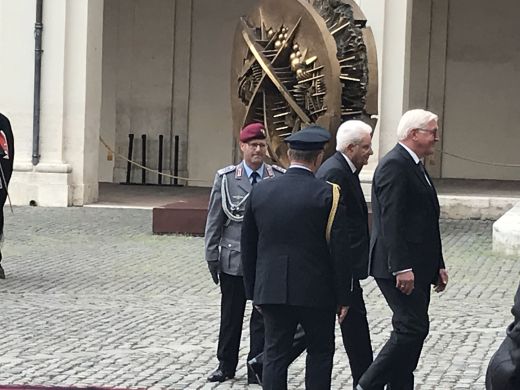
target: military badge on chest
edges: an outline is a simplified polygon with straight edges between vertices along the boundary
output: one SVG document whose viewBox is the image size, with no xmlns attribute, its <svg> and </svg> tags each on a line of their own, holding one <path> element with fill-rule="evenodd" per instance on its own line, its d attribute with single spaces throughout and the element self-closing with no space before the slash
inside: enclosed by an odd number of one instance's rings
<svg viewBox="0 0 520 390">
<path fill-rule="evenodd" d="M 0 130 L 0 157 L 4 159 L 9 160 L 9 149 L 8 145 L 7 138 L 3 130 Z"/>
<path fill-rule="evenodd" d="M 230 221 L 238 222 L 242 222 L 245 208 L 245 204 L 250 194 L 241 186 L 239 184 L 244 180 L 243 175 L 244 170 L 242 166 L 238 166 L 234 172 L 231 172 L 222 176 L 221 189 L 222 209 Z M 245 180 L 247 180 L 246 176 Z"/>
</svg>

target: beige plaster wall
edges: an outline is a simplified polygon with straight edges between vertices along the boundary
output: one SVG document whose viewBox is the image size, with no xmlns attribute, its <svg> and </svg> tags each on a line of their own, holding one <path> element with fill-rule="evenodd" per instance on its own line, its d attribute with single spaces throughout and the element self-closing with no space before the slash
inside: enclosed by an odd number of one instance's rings
<svg viewBox="0 0 520 390">
<path fill-rule="evenodd" d="M 120 153 L 126 157 L 128 148 L 128 134 L 135 134 L 133 159 L 140 163 L 142 159 L 141 146 L 141 135 L 147 134 L 147 166 L 157 170 L 158 162 L 158 137 L 161 133 L 165 139 L 163 162 L 163 167 L 170 167 L 170 141 L 172 134 L 172 88 L 174 52 L 174 26 L 176 1 L 166 0 L 105 0 L 104 19 L 105 32 L 104 40 L 106 44 L 103 55 L 103 84 L 102 137 Z M 120 159 L 109 161 L 110 156 L 102 147 L 99 154 L 100 168 L 100 180 L 121 182 L 125 180 L 126 172 L 126 162 Z M 141 170 L 133 168 L 132 181 L 141 182 Z M 147 182 L 157 182 L 157 175 L 148 173 Z"/>
<path fill-rule="evenodd" d="M 35 1 L 14 2 L 7 0 L 0 0 L 0 52 L 2 56 L 0 63 L 0 84 L 4 93 L 0 93 L 0 111 L 10 119 L 15 135 L 16 161 L 30 162 L 32 151 L 32 127 L 33 93 L 34 57 L 34 33 Z"/>
<path fill-rule="evenodd" d="M 517 16 L 520 11 L 520 4 L 514 0 L 502 0 L 499 5 L 485 0 L 459 0 L 450 2 L 446 74 L 446 88 L 444 122 L 444 140 L 443 147 L 445 151 L 477 160 L 499 163 L 509 163 L 520 164 L 520 112 L 518 108 L 520 84 L 520 45 Z M 520 180 L 520 168 L 494 167 L 461 160 L 444 155 L 442 167 L 442 176 L 449 178 L 464 178 Z"/>
<path fill-rule="evenodd" d="M 232 123 L 230 103 L 230 88 L 231 56 L 233 37 L 239 17 L 248 13 L 255 1 L 251 0 L 226 0 L 225 5 L 220 1 L 193 0 L 193 13 L 191 67 L 189 118 L 188 163 L 190 177 L 204 179 L 205 183 L 192 183 L 196 185 L 211 186 L 216 170 L 232 163 L 232 152 L 233 146 Z"/>
</svg>

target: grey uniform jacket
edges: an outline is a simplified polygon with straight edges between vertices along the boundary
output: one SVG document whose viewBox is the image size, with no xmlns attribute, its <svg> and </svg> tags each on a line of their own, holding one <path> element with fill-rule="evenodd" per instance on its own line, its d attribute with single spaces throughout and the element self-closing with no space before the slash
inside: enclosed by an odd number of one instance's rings
<svg viewBox="0 0 520 390">
<path fill-rule="evenodd" d="M 236 276 L 242 276 L 242 270 L 240 248 L 240 241 L 242 221 L 246 200 L 252 186 L 244 168 L 243 162 L 237 165 L 232 165 L 218 171 L 215 178 L 210 197 L 205 230 L 205 255 L 206 261 L 220 261 L 220 270 L 224 273 Z M 264 164 L 264 168 L 262 180 L 283 174 L 286 170 L 275 165 Z"/>
</svg>

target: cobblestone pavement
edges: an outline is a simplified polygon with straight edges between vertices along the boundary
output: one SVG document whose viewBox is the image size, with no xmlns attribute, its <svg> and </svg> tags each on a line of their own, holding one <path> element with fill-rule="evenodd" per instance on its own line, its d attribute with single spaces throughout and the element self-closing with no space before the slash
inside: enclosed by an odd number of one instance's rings
<svg viewBox="0 0 520 390">
<path fill-rule="evenodd" d="M 205 378 L 216 366 L 215 350 L 219 319 L 219 290 L 212 282 L 203 259 L 203 238 L 177 236 L 152 236 L 151 231 L 151 211 L 84 208 L 51 209 L 39 208 L 16 208 L 14 215 L 6 212 L 6 240 L 3 251 L 7 280 L 0 280 L 0 297 L 1 303 L 0 384 L 87 385 L 164 389 L 247 389 L 245 363 L 248 331 L 244 330 L 241 357 L 236 379 L 220 385 L 207 383 Z M 483 389 L 486 364 L 503 337 L 505 327 L 511 321 L 510 309 L 520 274 L 520 260 L 511 257 L 495 256 L 490 253 L 492 223 L 479 221 L 442 221 L 445 255 L 451 278 L 448 290 L 443 295 L 434 295 L 431 306 L 431 328 L 416 375 L 417 389 Z M 389 334 L 389 311 L 373 281 L 369 280 L 364 284 L 375 351 L 379 350 Z M 333 389 L 351 389 L 351 381 L 347 358 L 337 331 Z M 290 389 L 303 389 L 304 359 L 300 358 L 290 367 Z"/>
</svg>

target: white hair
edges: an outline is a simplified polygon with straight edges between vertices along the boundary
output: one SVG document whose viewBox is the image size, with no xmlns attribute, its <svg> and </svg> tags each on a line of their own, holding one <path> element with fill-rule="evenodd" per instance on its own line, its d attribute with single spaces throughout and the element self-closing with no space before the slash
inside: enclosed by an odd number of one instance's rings
<svg viewBox="0 0 520 390">
<path fill-rule="evenodd" d="M 345 151 L 349 145 L 358 145 L 363 137 L 368 134 L 372 134 L 372 128 L 363 121 L 354 120 L 350 120 L 342 123 L 338 130 L 336 134 L 336 150 L 339 152 L 345 152 Z"/>
<path fill-rule="evenodd" d="M 349 144 L 359 144 L 364 136 L 372 133 L 372 128 L 367 124 L 362 121 L 358 120 L 348 120 L 340 125 L 337 132 L 336 137 L 336 151 L 345 152 Z"/>
<path fill-rule="evenodd" d="M 397 130 L 397 136 L 399 141 L 405 140 L 413 129 L 423 129 L 433 120 L 438 121 L 438 116 L 432 112 L 421 109 L 413 109 L 404 113 L 399 123 Z"/>
</svg>

